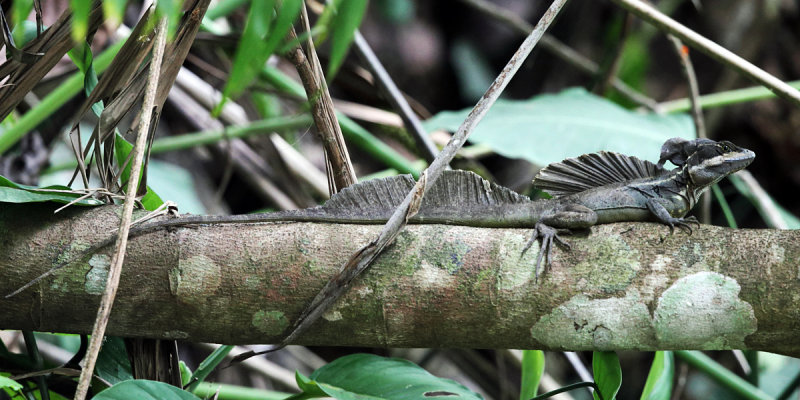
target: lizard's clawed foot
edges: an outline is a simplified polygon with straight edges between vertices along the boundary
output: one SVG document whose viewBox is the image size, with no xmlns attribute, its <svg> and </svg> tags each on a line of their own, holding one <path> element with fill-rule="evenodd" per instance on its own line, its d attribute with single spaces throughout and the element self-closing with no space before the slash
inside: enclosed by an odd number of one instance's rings
<svg viewBox="0 0 800 400">
<path fill-rule="evenodd" d="M 693 232 L 691 224 L 696 224 L 699 229 L 700 223 L 695 216 L 690 216 L 685 218 L 673 218 L 665 223 L 670 227 L 670 234 L 673 234 L 676 226 L 681 229 L 686 231 L 688 235 L 691 235 Z"/>
<path fill-rule="evenodd" d="M 551 252 L 554 241 L 565 248 L 570 249 L 570 245 L 559 237 L 559 234 L 567 234 L 571 232 L 567 229 L 556 229 L 537 221 L 533 234 L 522 251 L 520 257 L 522 257 L 537 239 L 541 238 L 541 245 L 536 264 L 535 275 L 535 280 L 537 282 L 541 263 L 546 253 L 545 266 L 545 270 L 549 269 L 551 258 Z"/>
</svg>

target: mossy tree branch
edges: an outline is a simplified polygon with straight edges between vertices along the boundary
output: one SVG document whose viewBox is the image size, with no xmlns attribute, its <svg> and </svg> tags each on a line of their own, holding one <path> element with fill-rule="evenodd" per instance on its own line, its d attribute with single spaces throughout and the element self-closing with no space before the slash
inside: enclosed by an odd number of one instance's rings
<svg viewBox="0 0 800 400">
<path fill-rule="evenodd" d="M 437 225 L 411 225 L 336 305 L 299 342 L 303 344 L 374 346 L 636 350 L 675 349 L 752 349 L 799 355 L 800 308 L 796 307 L 800 290 L 800 235 L 797 231 L 732 229 L 704 226 L 690 236 L 653 223 L 622 223 L 598 226 L 571 238 L 572 250 L 555 249 L 552 269 L 534 281 L 535 248 L 520 258 L 520 252 L 531 233 L 524 229 L 492 229 Z M 108 334 L 132 337 L 167 338 L 224 343 L 274 343 L 352 251 L 376 236 L 381 226 L 310 223 L 271 223 L 182 228 L 148 234 L 131 240 Z M 0 217 L 0 293 L 9 293 L 64 258 L 75 257 L 91 243 L 107 236 L 116 224 L 119 207 L 72 209 L 53 217 L 53 205 L 3 205 Z M 110 248 L 92 257 L 76 262 L 15 297 L 0 300 L 0 327 L 63 332 L 89 332 L 107 271 Z"/>
</svg>

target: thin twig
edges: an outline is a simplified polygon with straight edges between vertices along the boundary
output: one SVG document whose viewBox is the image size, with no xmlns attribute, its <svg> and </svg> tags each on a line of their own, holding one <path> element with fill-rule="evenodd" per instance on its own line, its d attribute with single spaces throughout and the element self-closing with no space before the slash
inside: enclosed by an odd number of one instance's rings
<svg viewBox="0 0 800 400">
<path fill-rule="evenodd" d="M 728 50 L 672 19 L 651 6 L 640 0 L 612 0 L 617 4 L 662 30 L 675 36 L 685 43 L 699 50 L 722 63 L 737 71 L 744 76 L 761 84 L 773 91 L 779 96 L 789 101 L 796 106 L 800 106 L 800 92 L 786 83 Z"/>
<path fill-rule="evenodd" d="M 723 91 L 700 96 L 699 101 L 702 108 L 707 109 L 722 107 L 748 102 L 770 99 L 775 97 L 775 93 L 762 86 L 753 86 L 745 88 Z M 685 112 L 691 109 L 690 99 L 686 98 L 682 98 L 663 102 L 658 105 L 665 113 Z M 791 81 L 786 83 L 795 88 L 800 88 L 800 81 Z"/>
<path fill-rule="evenodd" d="M 675 50 L 679 58 L 681 66 L 681 71 L 689 86 L 689 100 L 691 107 L 691 113 L 695 126 L 696 132 L 698 137 L 703 138 L 707 137 L 703 115 L 699 99 L 699 90 L 697 78 L 690 58 L 688 50 L 680 40 L 673 35 L 667 35 Z"/>
<path fill-rule="evenodd" d="M 587 74 L 593 76 L 597 75 L 599 68 L 598 64 L 582 55 L 548 33 L 541 38 L 541 48 L 549 51 L 557 57 Z M 529 34 L 534 27 L 518 15 L 484 0 L 461 0 L 466 4 L 507 25 L 525 35 Z M 610 85 L 619 93 L 633 102 L 654 111 L 658 111 L 658 103 L 652 99 L 630 87 L 618 78 L 613 78 Z"/>
<path fill-rule="evenodd" d="M 539 22 L 472 110 L 448 143 L 421 176 L 419 180 L 392 215 L 377 238 L 353 254 L 336 275 L 330 280 L 296 321 L 290 333 L 276 348 L 280 348 L 293 341 L 310 327 L 318 318 L 323 315 L 347 289 L 352 281 L 367 269 L 382 251 L 390 244 L 405 225 L 408 219 L 416 213 L 426 190 L 432 185 L 466 141 L 469 135 L 486 114 L 543 35 L 567 0 L 554 0 Z"/>
<path fill-rule="evenodd" d="M 118 288 L 122 265 L 124 258 L 131 218 L 139 181 L 141 166 L 143 162 L 146 144 L 155 105 L 155 101 L 166 40 L 167 21 L 166 17 L 162 17 L 158 24 L 146 90 L 144 96 L 136 143 L 133 150 L 135 154 L 134 162 L 131 167 L 123 209 L 120 231 L 110 266 L 105 290 L 102 297 L 86 356 L 84 365 L 74 399 L 83 400 L 88 392 L 96 360 L 100 350 L 114 299 Z"/>
<path fill-rule="evenodd" d="M 438 151 L 422 125 L 420 120 L 413 111 L 403 95 L 359 31 L 356 31 L 354 41 L 356 54 L 365 62 L 366 66 L 375 77 L 376 81 L 377 87 L 383 91 L 387 99 L 391 105 L 398 113 L 402 118 L 406 128 L 416 141 L 417 147 L 424 159 L 430 163 L 434 160 Z"/>
<path fill-rule="evenodd" d="M 701 138 L 707 138 L 707 134 L 705 126 L 704 118 L 699 99 L 699 87 L 695 72 L 689 54 L 688 48 L 677 38 L 673 35 L 667 35 L 667 37 L 672 44 L 680 62 L 682 74 L 687 81 L 689 88 L 689 98 L 691 106 L 691 115 L 694 123 L 697 136 Z M 700 206 L 698 213 L 703 224 L 711 224 L 711 209 L 712 195 L 711 191 L 707 191 L 701 196 Z"/>
<path fill-rule="evenodd" d="M 287 53 L 287 57 L 295 66 L 303 84 L 317 128 L 321 137 L 325 151 L 326 161 L 330 162 L 329 178 L 333 184 L 329 188 L 331 193 L 335 193 L 342 189 L 355 183 L 356 178 L 335 112 L 332 100 L 327 87 L 321 65 L 316 55 L 311 35 L 308 35 L 305 53 L 299 45 Z M 308 19 L 305 3 L 301 10 L 301 19 L 307 32 L 311 31 Z M 294 28 L 291 28 L 288 39 L 293 40 L 297 38 Z"/>
</svg>

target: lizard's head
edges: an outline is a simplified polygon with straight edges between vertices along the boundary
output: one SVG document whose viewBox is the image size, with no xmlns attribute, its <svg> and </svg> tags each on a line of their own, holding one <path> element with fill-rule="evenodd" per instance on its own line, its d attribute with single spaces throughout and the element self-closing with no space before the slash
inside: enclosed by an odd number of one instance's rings
<svg viewBox="0 0 800 400">
<path fill-rule="evenodd" d="M 685 170 L 695 187 L 707 187 L 717 182 L 726 176 L 745 168 L 755 159 L 755 153 L 750 150 L 737 146 L 731 142 L 725 141 L 716 142 L 710 141 L 699 145 L 693 154 L 689 157 L 684 166 Z"/>
</svg>

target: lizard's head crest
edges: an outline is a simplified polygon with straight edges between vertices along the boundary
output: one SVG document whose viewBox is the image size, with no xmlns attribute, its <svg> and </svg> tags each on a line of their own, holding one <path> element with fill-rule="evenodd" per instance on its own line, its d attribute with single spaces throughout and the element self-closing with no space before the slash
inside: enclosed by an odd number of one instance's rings
<svg viewBox="0 0 800 400">
<path fill-rule="evenodd" d="M 726 176 L 745 168 L 755 159 L 755 153 L 750 150 L 740 147 L 728 141 L 721 141 L 719 142 L 703 143 L 699 145 L 695 151 L 688 159 L 684 167 L 695 186 L 700 187 L 706 187 L 717 182 Z"/>
</svg>

